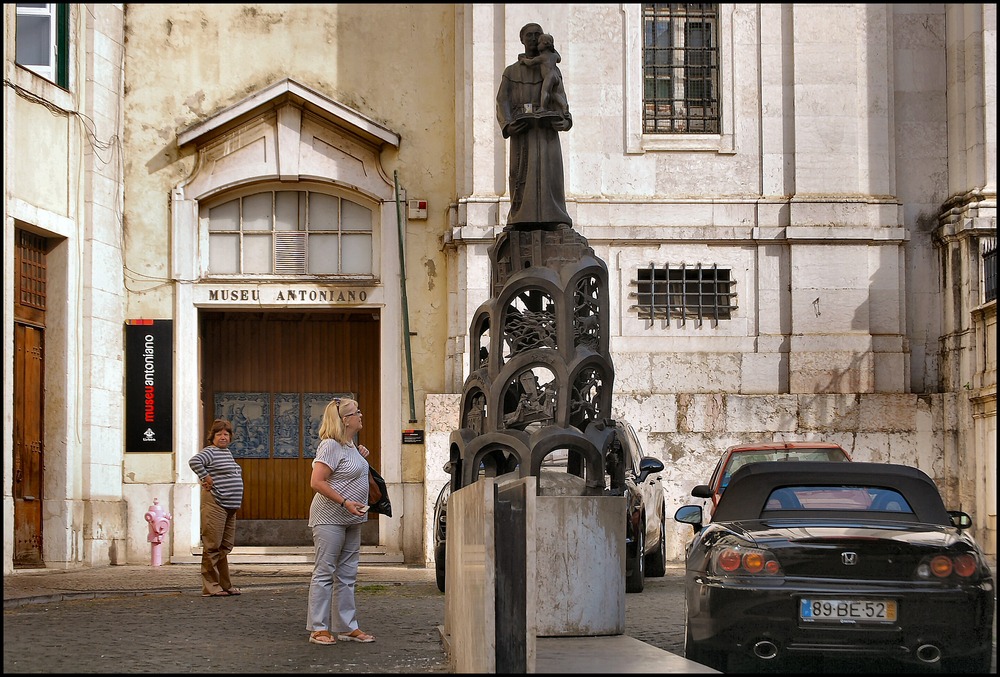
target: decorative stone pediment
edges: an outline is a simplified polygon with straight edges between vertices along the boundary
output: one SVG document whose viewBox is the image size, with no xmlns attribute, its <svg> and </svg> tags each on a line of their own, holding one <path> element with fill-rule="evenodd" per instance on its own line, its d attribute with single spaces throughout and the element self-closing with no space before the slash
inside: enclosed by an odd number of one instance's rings
<svg viewBox="0 0 1000 677">
<path fill-rule="evenodd" d="M 393 184 L 382 168 L 379 155 L 388 146 L 396 149 L 401 141 L 399 135 L 357 112 L 293 80 L 284 79 L 180 133 L 178 137 L 178 147 L 196 146 L 198 155 L 195 168 L 183 187 L 184 199 L 203 200 L 223 191 L 251 182 L 274 181 L 288 182 L 311 181 L 330 182 L 368 195 L 375 200 L 391 199 Z"/>
</svg>

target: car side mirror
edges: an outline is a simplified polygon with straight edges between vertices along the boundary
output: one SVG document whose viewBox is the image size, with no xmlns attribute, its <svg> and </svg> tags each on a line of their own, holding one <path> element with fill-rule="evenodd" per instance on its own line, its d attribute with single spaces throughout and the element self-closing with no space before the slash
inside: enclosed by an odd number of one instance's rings
<svg viewBox="0 0 1000 677">
<path fill-rule="evenodd" d="M 711 488 L 707 485 L 697 485 L 692 489 L 691 494 L 692 496 L 700 498 L 712 498 L 712 493 Z"/>
<path fill-rule="evenodd" d="M 647 479 L 648 475 L 658 473 L 664 471 L 664 464 L 658 458 L 648 456 L 641 459 L 639 466 L 640 473 L 637 479 L 637 483 L 641 484 Z"/>
<path fill-rule="evenodd" d="M 972 525 L 972 519 L 970 515 L 962 511 L 950 510 L 948 512 L 952 525 L 960 530 L 964 530 L 970 528 Z"/>
<path fill-rule="evenodd" d="M 690 524 L 697 532 L 703 527 L 703 511 L 701 506 L 697 505 L 686 505 L 677 509 L 674 516 L 675 521 Z"/>
</svg>

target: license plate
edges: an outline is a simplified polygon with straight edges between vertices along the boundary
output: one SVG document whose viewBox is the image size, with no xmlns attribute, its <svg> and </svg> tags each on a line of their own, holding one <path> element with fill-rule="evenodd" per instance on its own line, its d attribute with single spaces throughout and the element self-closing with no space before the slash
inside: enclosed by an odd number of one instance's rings
<svg viewBox="0 0 1000 677">
<path fill-rule="evenodd" d="M 802 598 L 800 602 L 800 618 L 804 621 L 826 621 L 837 622 L 844 621 L 867 622 L 895 622 L 897 617 L 897 602 L 893 600 L 856 600 L 808 599 Z"/>
</svg>

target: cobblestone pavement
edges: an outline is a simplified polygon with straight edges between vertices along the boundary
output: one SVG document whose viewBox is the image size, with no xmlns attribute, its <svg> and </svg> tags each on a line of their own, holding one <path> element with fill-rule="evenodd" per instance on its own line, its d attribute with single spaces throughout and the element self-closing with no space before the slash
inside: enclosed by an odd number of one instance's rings
<svg viewBox="0 0 1000 677">
<path fill-rule="evenodd" d="M 362 565 L 357 591 L 361 628 L 378 636 L 373 644 L 339 643 L 333 647 L 308 644 L 305 620 L 310 565 L 234 565 L 232 578 L 245 592 L 239 597 L 201 598 L 197 565 L 174 565 L 157 568 L 134 566 L 67 572 L 18 573 L 4 576 L 4 673 L 319 673 L 351 671 L 357 673 L 448 673 L 448 665 L 437 627 L 443 624 L 445 596 L 437 590 L 432 569 Z M 683 657 L 684 631 L 683 573 L 679 568 L 670 568 L 664 578 L 647 578 L 644 592 L 626 595 L 626 635 Z M 906 673 L 911 670 L 863 659 L 808 661 L 787 671 L 815 673 Z M 996 673 L 996 643 L 994 639 L 993 669 Z"/>
<path fill-rule="evenodd" d="M 305 627 L 307 582 L 246 589 L 239 597 L 203 598 L 198 591 L 98 597 L 29 604 L 4 610 L 4 673 L 325 673 L 329 672 L 414 673 L 449 672 L 437 628 L 444 615 L 444 597 L 432 582 L 359 583 L 356 594 L 362 628 L 378 637 L 375 643 L 338 642 L 334 647 L 309 644 Z"/>
</svg>

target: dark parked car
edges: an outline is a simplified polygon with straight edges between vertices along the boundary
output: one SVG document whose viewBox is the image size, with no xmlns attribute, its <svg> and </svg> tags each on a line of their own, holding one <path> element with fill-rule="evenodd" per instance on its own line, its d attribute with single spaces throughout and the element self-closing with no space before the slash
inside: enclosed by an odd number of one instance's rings
<svg viewBox="0 0 1000 677">
<path fill-rule="evenodd" d="M 968 532 L 972 518 L 964 512 L 946 510 L 936 484 L 919 469 L 891 464 L 801 461 L 754 463 L 735 471 L 718 504 L 712 522 L 706 525 L 701 505 L 682 506 L 675 514 L 675 520 L 692 525 L 696 533 L 686 552 L 686 657 L 722 671 L 750 665 L 781 667 L 786 657 L 835 655 L 887 659 L 947 673 L 965 672 L 984 673 L 990 671 L 995 597 L 994 580 L 981 550 Z"/>
<path fill-rule="evenodd" d="M 618 421 L 616 441 L 621 447 L 621 455 L 609 454 L 610 494 L 625 494 L 627 504 L 626 527 L 626 592 L 633 593 L 643 591 L 645 576 L 660 577 L 665 575 L 666 565 L 665 500 L 660 474 L 664 469 L 663 463 L 654 457 L 644 456 L 641 445 L 631 424 Z M 623 472 L 615 468 L 614 464 L 618 457 L 623 461 Z M 622 474 L 624 478 L 623 489 L 621 482 Z"/>
<path fill-rule="evenodd" d="M 757 462 L 778 461 L 851 461 L 850 455 L 841 447 L 834 443 L 810 441 L 781 442 L 737 445 L 728 448 L 722 455 L 716 465 L 708 484 L 695 486 L 692 491 L 692 495 L 699 498 L 712 498 L 712 511 L 717 505 L 720 497 L 725 490 L 733 473 L 744 465 Z"/>
<path fill-rule="evenodd" d="M 666 570 L 665 501 L 659 474 L 665 469 L 663 463 L 656 458 L 643 456 L 641 445 L 631 425 L 624 422 L 615 422 L 616 430 L 615 443 L 607 461 L 608 479 L 606 493 L 610 495 L 624 495 L 626 499 L 626 592 L 639 592 L 643 591 L 645 576 L 663 577 Z M 447 502 L 450 491 L 450 481 L 442 487 L 435 502 L 433 544 L 437 587 L 444 593 L 445 587 L 445 560 L 447 529 Z M 565 475 L 566 458 L 556 456 L 543 465 L 543 472 L 554 471 L 556 475 Z M 539 480 L 542 486 L 553 481 L 551 477 Z"/>
<path fill-rule="evenodd" d="M 445 592 L 445 557 L 446 535 L 446 520 L 447 500 L 451 490 L 451 485 L 449 481 L 443 485 L 434 504 L 433 531 L 433 548 L 437 586 L 441 592 Z"/>
</svg>

